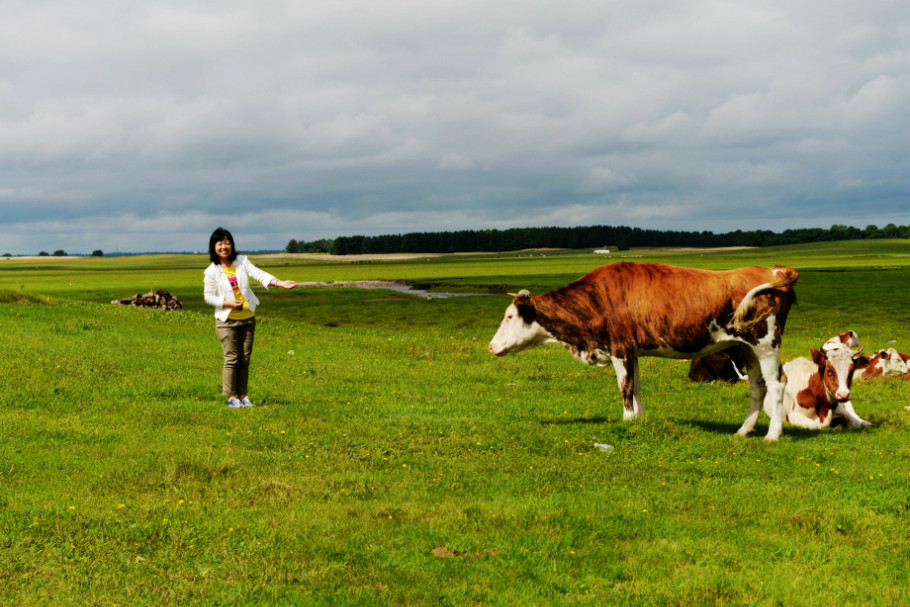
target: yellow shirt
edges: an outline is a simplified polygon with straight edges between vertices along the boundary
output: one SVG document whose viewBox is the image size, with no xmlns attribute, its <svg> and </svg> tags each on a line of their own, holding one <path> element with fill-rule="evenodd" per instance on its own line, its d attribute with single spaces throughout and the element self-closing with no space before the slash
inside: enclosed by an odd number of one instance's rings
<svg viewBox="0 0 910 607">
<path fill-rule="evenodd" d="M 243 306 L 242 310 L 232 309 L 228 317 L 229 319 L 238 320 L 250 319 L 254 317 L 254 313 L 249 310 L 249 304 L 242 294 L 239 287 L 235 268 L 232 264 L 229 268 L 223 268 L 224 273 L 232 287 L 234 294 L 234 299 L 242 302 Z"/>
</svg>

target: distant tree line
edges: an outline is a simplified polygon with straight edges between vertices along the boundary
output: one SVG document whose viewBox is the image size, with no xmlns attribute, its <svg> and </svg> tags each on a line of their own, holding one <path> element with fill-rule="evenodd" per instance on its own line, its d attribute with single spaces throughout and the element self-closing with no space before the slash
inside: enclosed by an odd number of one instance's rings
<svg viewBox="0 0 910 607">
<path fill-rule="evenodd" d="M 53 254 L 53 256 L 60 257 L 70 256 L 63 250 L 58 248 Z M 93 251 L 92 256 L 103 256 L 103 251 L 99 249 Z M 41 251 L 37 254 L 40 257 L 52 256 L 46 251 Z M 8 253 L 4 253 L 1 257 L 12 257 L 12 254 Z"/>
<path fill-rule="evenodd" d="M 286 252 L 293 253 L 331 253 L 334 241 L 329 239 L 325 239 L 307 242 L 291 239 L 286 246 Z"/>
<path fill-rule="evenodd" d="M 693 247 L 698 248 L 740 246 L 753 246 L 757 247 L 855 239 L 910 238 L 910 225 L 900 227 L 892 223 L 882 228 L 870 224 L 864 229 L 843 225 L 832 225 L 829 229 L 819 228 L 790 229 L 779 233 L 768 230 L 736 231 L 719 234 L 708 231 L 651 230 L 624 226 L 548 227 L 430 232 L 418 232 L 373 236 L 345 236 L 308 242 L 291 239 L 285 249 L 290 253 L 328 253 L 338 255 L 396 253 L 422 253 L 493 252 L 540 248 L 556 248 L 577 249 L 601 247 L 611 247 L 623 250 L 635 247 Z"/>
</svg>

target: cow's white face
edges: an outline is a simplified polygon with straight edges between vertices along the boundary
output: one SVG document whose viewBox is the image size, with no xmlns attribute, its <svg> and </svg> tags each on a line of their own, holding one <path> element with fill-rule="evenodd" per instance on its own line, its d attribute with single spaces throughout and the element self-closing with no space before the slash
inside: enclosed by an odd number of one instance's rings
<svg viewBox="0 0 910 607">
<path fill-rule="evenodd" d="M 498 356 L 524 351 L 554 340 L 550 333 L 536 322 L 526 323 L 518 313 L 517 306 L 513 303 L 507 308 L 501 325 L 489 344 L 489 351 Z"/>
<path fill-rule="evenodd" d="M 819 365 L 819 370 L 822 375 L 827 392 L 838 402 L 842 402 L 850 400 L 855 358 L 860 354 L 861 350 L 855 352 L 847 348 L 839 348 L 828 352 L 824 355 L 815 356 L 817 351 L 813 351 L 813 357 Z"/>
<path fill-rule="evenodd" d="M 882 367 L 884 377 L 902 376 L 908 374 L 908 366 L 895 348 L 889 348 L 880 352 L 881 359 L 880 363 Z"/>
</svg>

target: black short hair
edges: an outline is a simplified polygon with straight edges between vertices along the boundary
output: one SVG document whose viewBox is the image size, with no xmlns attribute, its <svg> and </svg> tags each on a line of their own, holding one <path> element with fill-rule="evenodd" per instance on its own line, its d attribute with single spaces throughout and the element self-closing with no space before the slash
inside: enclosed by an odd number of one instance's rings
<svg viewBox="0 0 910 607">
<path fill-rule="evenodd" d="M 227 230 L 221 227 L 217 227 L 213 232 L 210 238 L 209 247 L 209 253 L 211 262 L 216 264 L 220 263 L 220 258 L 215 251 L 215 247 L 216 243 L 220 242 L 227 238 L 231 244 L 231 252 L 229 259 L 232 264 L 238 255 L 232 234 Z"/>
</svg>

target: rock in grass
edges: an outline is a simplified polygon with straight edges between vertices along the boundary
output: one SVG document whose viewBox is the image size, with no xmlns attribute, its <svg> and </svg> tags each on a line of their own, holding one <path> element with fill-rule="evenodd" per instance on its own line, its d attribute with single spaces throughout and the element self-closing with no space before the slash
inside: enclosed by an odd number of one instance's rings
<svg viewBox="0 0 910 607">
<path fill-rule="evenodd" d="M 111 303 L 115 305 L 129 305 L 141 307 L 157 308 L 167 310 L 182 310 L 182 305 L 178 298 L 165 290 L 161 289 L 145 294 L 136 294 L 130 297 L 112 300 Z"/>
</svg>

